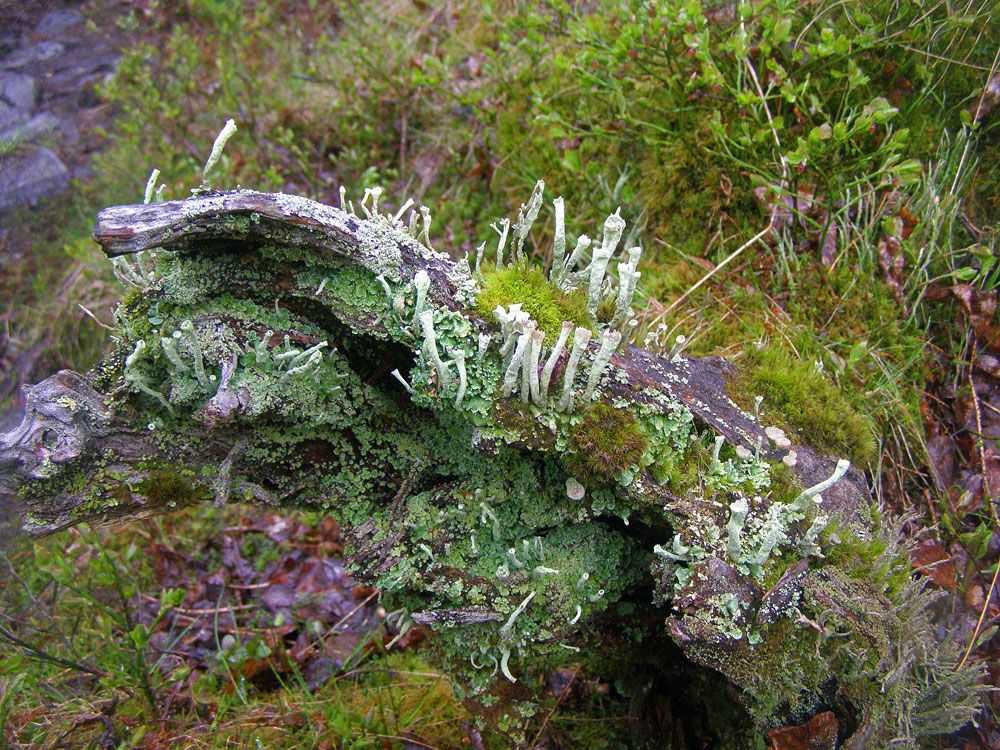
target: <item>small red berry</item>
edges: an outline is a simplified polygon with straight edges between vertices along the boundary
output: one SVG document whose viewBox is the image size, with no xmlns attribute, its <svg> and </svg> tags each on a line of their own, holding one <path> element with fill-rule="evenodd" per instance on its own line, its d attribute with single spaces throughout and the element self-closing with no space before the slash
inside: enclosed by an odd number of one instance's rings
<svg viewBox="0 0 1000 750">
<path fill-rule="evenodd" d="M 745 109 L 740 109 L 738 114 L 739 114 L 740 117 L 745 117 L 747 113 Z"/>
<path fill-rule="evenodd" d="M 654 7 L 650 7 L 649 9 L 648 7 L 648 14 L 651 18 L 656 16 L 656 10 Z"/>
<path fill-rule="evenodd" d="M 900 180 L 897 178 L 893 178 L 892 181 L 892 186 L 897 186 L 900 184 Z"/>
<path fill-rule="evenodd" d="M 689 57 L 694 57 L 696 54 L 695 50 L 691 48 L 690 47 L 687 51 L 688 58 Z"/>
<path fill-rule="evenodd" d="M 692 34 L 696 32 L 697 31 L 697 27 L 693 25 L 689 25 L 685 28 L 687 32 Z"/>
<path fill-rule="evenodd" d="M 637 56 L 637 51 L 633 49 L 629 49 L 627 54 L 629 58 L 635 59 Z"/>
<path fill-rule="evenodd" d="M 869 132 L 870 134 L 874 134 L 875 133 L 877 128 L 875 123 L 871 124 L 869 128 Z"/>
<path fill-rule="evenodd" d="M 711 89 L 714 94 L 718 94 L 721 93 L 721 86 L 716 84 L 711 87 Z"/>
<path fill-rule="evenodd" d="M 799 173 L 803 173 L 805 169 L 804 165 L 801 164 L 796 166 L 796 171 Z"/>
</svg>

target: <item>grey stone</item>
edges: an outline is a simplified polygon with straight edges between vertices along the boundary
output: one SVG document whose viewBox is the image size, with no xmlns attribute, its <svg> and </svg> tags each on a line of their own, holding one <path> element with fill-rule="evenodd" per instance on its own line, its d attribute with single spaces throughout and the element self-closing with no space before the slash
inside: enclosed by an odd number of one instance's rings
<svg viewBox="0 0 1000 750">
<path fill-rule="evenodd" d="M 27 75 L 9 72 L 0 72 L 0 102 L 16 109 L 30 111 L 34 106 L 37 95 L 37 85 L 34 77 Z"/>
<path fill-rule="evenodd" d="M 63 53 L 65 49 L 62 43 L 52 40 L 45 40 L 16 51 L 11 54 L 0 63 L 0 67 L 10 69 L 23 67 L 30 64 L 47 60 Z"/>
<path fill-rule="evenodd" d="M 70 180 L 69 172 L 53 151 L 46 148 L 40 148 L 25 156 L 18 158 L 8 158 L 0 168 L 0 208 L 35 203 L 40 199 L 68 187 Z"/>
<path fill-rule="evenodd" d="M 60 119 L 48 111 L 43 111 L 33 117 L 27 122 L 12 128 L 0 131 L 0 142 L 21 141 L 29 141 L 54 131 L 60 124 Z"/>
<path fill-rule="evenodd" d="M 7 72 L 0 72 L 0 131 L 7 131 L 21 126 L 27 123 L 30 118 L 37 94 L 36 80 L 31 76 Z"/>
<path fill-rule="evenodd" d="M 5 133 L 15 130 L 26 124 L 29 118 L 29 114 L 21 110 L 11 108 L 0 102 L 0 128 Z M 4 140 L 1 136 L 0 140 Z"/>
<path fill-rule="evenodd" d="M 45 14 L 38 23 L 35 28 L 34 33 L 40 36 L 50 37 L 55 36 L 79 24 L 83 21 L 84 17 L 79 11 L 71 9 L 56 9 Z"/>
</svg>

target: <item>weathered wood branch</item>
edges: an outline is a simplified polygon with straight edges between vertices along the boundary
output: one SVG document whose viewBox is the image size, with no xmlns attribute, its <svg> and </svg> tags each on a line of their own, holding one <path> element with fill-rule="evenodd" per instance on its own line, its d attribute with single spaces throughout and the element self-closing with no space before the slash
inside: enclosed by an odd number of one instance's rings
<svg viewBox="0 0 1000 750">
<path fill-rule="evenodd" d="M 548 665 L 583 659 L 609 670 L 601 650 L 612 649 L 621 670 L 663 674 L 696 668 L 667 643 L 723 676 L 757 724 L 790 716 L 794 706 L 836 705 L 860 742 L 890 740 L 902 725 L 877 723 L 900 707 L 876 683 L 893 658 L 892 639 L 910 627 L 892 613 L 894 594 L 863 560 L 889 554 L 864 542 L 844 552 L 843 537 L 872 539 L 870 500 L 862 473 L 805 445 L 792 445 L 733 404 L 726 390 L 724 359 L 660 358 L 634 346 L 620 347 L 618 331 L 596 319 L 578 323 L 573 344 L 553 346 L 511 299 L 496 314 L 476 308 L 482 277 L 418 241 L 398 223 L 371 210 L 365 219 L 300 198 L 245 191 L 101 211 L 94 236 L 118 266 L 135 287 L 117 310 L 119 329 L 113 354 L 86 376 L 64 371 L 29 389 L 22 426 L 0 438 L 0 491 L 18 493 L 28 531 L 44 535 L 83 521 L 112 523 L 200 501 L 247 501 L 326 508 L 344 523 L 354 570 L 400 608 L 398 616 L 435 630 L 434 646 L 462 694 L 511 731 L 529 710 L 535 676 Z M 570 272 L 568 284 L 603 290 L 594 266 Z M 609 223 L 601 253 L 605 264 L 616 244 Z M 907 564 L 888 557 L 883 572 Z"/>
</svg>

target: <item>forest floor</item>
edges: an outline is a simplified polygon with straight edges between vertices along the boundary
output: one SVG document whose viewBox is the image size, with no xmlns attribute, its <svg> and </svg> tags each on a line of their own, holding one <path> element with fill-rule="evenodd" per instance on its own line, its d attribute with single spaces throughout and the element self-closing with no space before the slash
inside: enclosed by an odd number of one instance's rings
<svg viewBox="0 0 1000 750">
<path fill-rule="evenodd" d="M 0 141 L 5 165 L 35 147 L 53 150 L 67 169 L 61 192 L 30 207 L 7 207 L 0 223 L 0 411 L 16 409 L 20 386 L 66 367 L 83 371 L 102 356 L 121 290 L 89 235 L 93 214 L 105 205 L 140 201 L 151 169 L 159 168 L 167 199 L 190 195 L 215 135 L 230 116 L 240 127 L 220 165 L 225 187 L 285 190 L 336 205 L 342 184 L 355 194 L 379 184 L 399 204 L 405 195 L 434 208 L 435 246 L 460 256 L 493 234 L 489 223 L 511 213 L 540 178 L 566 201 L 570 231 L 595 235 L 600 220 L 619 206 L 643 252 L 639 342 L 662 353 L 684 335 L 685 353 L 742 359 L 759 346 L 820 370 L 858 412 L 879 452 L 867 468 L 875 502 L 905 518 L 914 572 L 940 593 L 939 636 L 958 639 L 987 670 L 985 701 L 977 723 L 933 747 L 1000 748 L 1000 565 L 1000 322 L 997 318 L 1000 221 L 1000 10 L 987 0 L 969 0 L 960 14 L 927 0 L 902 8 L 878 0 L 861 12 L 839 3 L 578 2 L 488 3 L 359 2 L 343 9 L 308 0 L 232 3 L 214 0 L 37 2 L 0 7 L 3 60 L 47 40 L 36 25 L 49 10 L 77 10 L 80 69 L 101 43 L 110 56 L 77 77 L 40 68 L 34 116 L 47 108 L 60 123 L 29 144 Z M 0 747 L 506 747 L 451 698 L 446 680 L 420 660 L 420 630 L 394 642 L 376 591 L 356 586 L 341 566 L 338 528 L 317 515 L 282 516 L 233 507 L 190 509 L 167 518 L 110 530 L 70 530 L 33 543 L 18 537 L 5 543 L 0 601 Z M 535 729 L 537 747 L 618 747 L 637 721 L 614 687 L 573 671 L 551 675 L 547 709 Z M 774 731 L 760 746 L 796 750 L 809 746 L 806 726 Z M 541 229 L 532 239 L 541 263 L 551 255 L 551 236 Z M 665 737 L 674 740 L 668 695 L 661 707 Z M 710 738 L 688 738 L 688 747 L 712 747 Z"/>
</svg>

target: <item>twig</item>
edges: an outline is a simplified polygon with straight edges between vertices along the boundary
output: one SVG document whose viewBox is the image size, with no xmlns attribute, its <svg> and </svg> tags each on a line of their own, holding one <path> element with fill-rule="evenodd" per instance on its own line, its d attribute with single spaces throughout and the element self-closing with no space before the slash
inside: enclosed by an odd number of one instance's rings
<svg viewBox="0 0 1000 750">
<path fill-rule="evenodd" d="M 666 308 L 663 315 L 667 314 L 701 286 L 705 283 L 715 274 L 740 254 L 748 247 L 771 231 L 773 226 L 775 211 L 772 211 L 771 219 L 766 227 L 736 250 L 709 272 L 700 280 Z"/>
<path fill-rule="evenodd" d="M 979 457 L 983 474 L 983 479 L 988 505 L 998 529 L 1000 529 L 1000 521 L 994 501 L 994 489 L 991 485 L 985 454 L 985 440 L 983 436 L 982 420 L 978 394 L 975 389 L 975 385 L 972 374 L 973 370 L 971 363 L 976 361 L 977 342 L 973 334 L 973 347 L 968 374 L 968 379 L 972 394 L 972 402 L 976 419 Z"/>
<path fill-rule="evenodd" d="M 971 637 L 965 653 L 962 659 L 956 667 L 955 671 L 959 670 L 964 666 L 974 647 L 979 636 L 987 610 L 998 580 L 998 573 L 1000 573 L 1000 561 L 998 561 L 991 583 L 989 590 L 987 594 L 975 629 Z"/>
<path fill-rule="evenodd" d="M 35 648 L 26 642 L 18 638 L 1 626 L 0 627 L 0 636 L 12 644 L 20 648 L 34 658 L 78 671 L 90 674 L 98 678 L 102 678 L 106 677 L 106 673 L 98 669 L 57 657 L 48 654 Z"/>
<path fill-rule="evenodd" d="M 237 610 L 255 609 L 259 608 L 259 604 L 254 603 L 249 604 L 230 606 L 219 608 L 212 608 L 190 609 L 179 607 L 172 607 L 171 612 L 187 615 L 203 615 L 212 614 L 216 612 L 229 612 Z M 141 594 L 142 599 L 153 602 L 158 602 L 157 598 L 147 594 Z"/>
<path fill-rule="evenodd" d="M 330 628 L 325 636 L 321 640 L 325 641 L 328 636 L 336 632 L 338 628 L 376 596 L 380 591 L 375 590 L 349 612 L 343 616 Z M 310 644 L 299 654 L 303 657 L 315 648 L 315 642 Z"/>
<path fill-rule="evenodd" d="M 963 148 L 963 152 L 951 187 L 948 194 L 954 195 L 967 157 L 969 152 L 971 139 L 967 137 Z M 987 78 L 987 82 L 992 79 L 997 70 L 998 62 L 1000 62 L 1000 47 L 999 45 Z M 984 100 L 982 95 L 977 106 L 975 116 L 971 119 L 974 125 L 979 119 Z"/>
<path fill-rule="evenodd" d="M 578 666 L 574 668 L 573 673 L 557 699 L 555 704 L 544 719 L 536 735 L 529 748 L 535 748 L 539 741 L 549 721 L 563 700 L 568 694 L 569 690 L 579 673 L 580 667 Z"/>
</svg>

